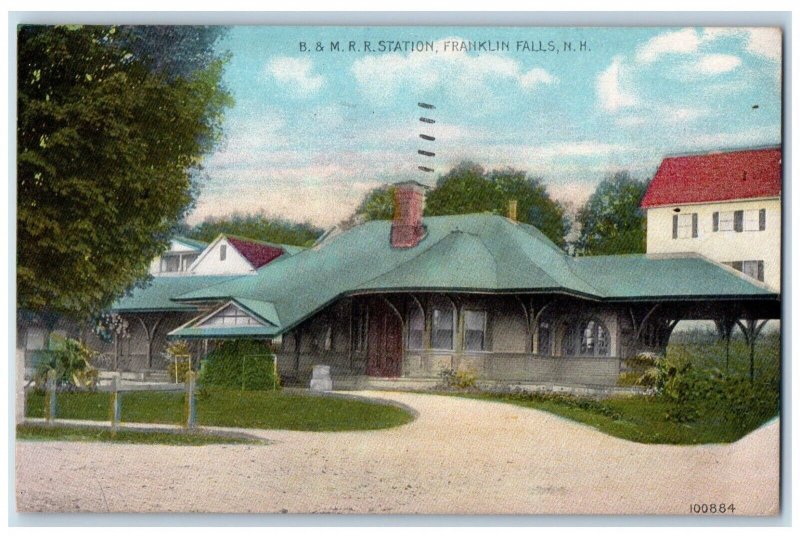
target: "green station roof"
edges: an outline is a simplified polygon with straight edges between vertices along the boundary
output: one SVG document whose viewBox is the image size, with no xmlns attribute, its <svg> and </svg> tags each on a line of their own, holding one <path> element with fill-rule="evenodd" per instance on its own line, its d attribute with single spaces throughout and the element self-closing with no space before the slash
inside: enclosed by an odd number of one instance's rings
<svg viewBox="0 0 800 538">
<path fill-rule="evenodd" d="M 699 256 L 656 257 L 644 255 L 573 258 L 567 255 L 534 227 L 491 214 L 430 217 L 425 218 L 426 236 L 413 248 L 397 249 L 390 246 L 390 221 L 372 221 L 329 237 L 317 245 L 264 268 L 257 273 L 176 294 L 172 298 L 179 302 L 234 301 L 245 306 L 249 300 L 271 305 L 278 322 L 274 332 L 283 333 L 343 295 L 372 292 L 431 291 L 499 292 L 561 292 L 596 300 L 697 299 L 708 297 L 740 297 L 778 299 L 778 294 L 735 272 Z M 201 336 L 182 329 L 171 334 L 177 337 Z"/>
<path fill-rule="evenodd" d="M 111 310 L 120 313 L 125 313 L 161 311 L 192 311 L 197 309 L 190 304 L 173 301 L 172 298 L 182 294 L 216 285 L 236 277 L 229 275 L 199 276 L 187 275 L 179 276 L 156 276 L 142 286 L 133 289 L 129 295 L 118 300 L 111 306 Z"/>
</svg>

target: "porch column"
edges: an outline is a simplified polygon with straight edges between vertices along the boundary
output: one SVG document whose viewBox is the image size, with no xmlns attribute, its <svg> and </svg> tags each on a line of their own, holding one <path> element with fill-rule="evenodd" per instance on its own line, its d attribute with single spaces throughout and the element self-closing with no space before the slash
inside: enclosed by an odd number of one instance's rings
<svg viewBox="0 0 800 538">
<path fill-rule="evenodd" d="M 749 362 L 750 360 L 749 368 L 750 382 L 754 383 L 754 366 L 755 342 L 760 333 L 768 320 L 760 320 L 760 324 L 758 319 L 746 319 L 744 324 L 741 320 L 736 320 L 745 337 L 746 341 L 749 346 Z"/>
<path fill-rule="evenodd" d="M 725 315 L 720 319 L 715 321 L 718 333 L 725 344 L 725 362 L 726 372 L 730 371 L 729 370 L 730 346 L 730 342 L 733 330 L 736 325 L 736 321 L 732 316 Z"/>
<path fill-rule="evenodd" d="M 141 324 L 145 331 L 147 342 L 146 356 L 147 358 L 147 365 L 148 369 L 152 369 L 152 346 L 156 331 L 159 325 L 164 318 L 164 314 L 155 321 L 152 328 L 148 327 L 146 323 L 143 318 L 137 316 L 137 318 Z"/>
</svg>

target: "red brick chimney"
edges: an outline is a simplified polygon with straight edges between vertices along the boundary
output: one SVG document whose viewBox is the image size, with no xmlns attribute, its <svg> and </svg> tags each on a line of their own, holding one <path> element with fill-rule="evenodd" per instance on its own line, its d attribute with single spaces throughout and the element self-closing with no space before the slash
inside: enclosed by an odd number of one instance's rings
<svg viewBox="0 0 800 538">
<path fill-rule="evenodd" d="M 423 224 L 423 216 L 426 185 L 411 181 L 395 184 L 394 205 L 394 215 L 391 228 L 391 247 L 396 248 L 410 248 L 416 246 L 426 234 Z"/>
</svg>

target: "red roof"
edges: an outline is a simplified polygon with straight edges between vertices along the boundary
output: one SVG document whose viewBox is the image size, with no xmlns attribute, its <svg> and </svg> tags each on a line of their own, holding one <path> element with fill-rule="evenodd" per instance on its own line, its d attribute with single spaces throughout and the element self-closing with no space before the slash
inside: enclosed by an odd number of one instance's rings
<svg viewBox="0 0 800 538">
<path fill-rule="evenodd" d="M 283 254 L 284 250 L 280 248 L 263 243 L 234 237 L 230 236 L 226 236 L 229 243 L 256 269 L 262 267 Z"/>
<path fill-rule="evenodd" d="M 697 155 L 668 157 L 663 160 L 640 205 L 645 208 L 658 206 L 770 197 L 778 197 L 781 193 L 781 148 L 744 150 Z"/>
</svg>

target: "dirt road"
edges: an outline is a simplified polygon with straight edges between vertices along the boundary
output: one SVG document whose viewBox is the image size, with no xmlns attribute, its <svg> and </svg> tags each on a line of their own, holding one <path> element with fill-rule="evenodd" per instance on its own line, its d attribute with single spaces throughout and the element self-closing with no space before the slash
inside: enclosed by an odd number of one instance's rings
<svg viewBox="0 0 800 538">
<path fill-rule="evenodd" d="M 272 442 L 264 446 L 228 445 L 197 447 L 60 442 L 18 442 L 16 448 L 17 505 L 19 511 L 204 512 L 550 514 L 689 514 L 690 503 L 734 504 L 736 515 L 776 515 L 778 510 L 779 466 L 779 423 L 775 421 L 732 445 L 676 446 L 638 444 L 618 439 L 549 414 L 512 405 L 450 397 L 404 393 L 359 393 L 394 400 L 418 410 L 418 419 L 400 428 L 368 432 L 322 433 L 259 430 L 256 434 Z"/>
</svg>

